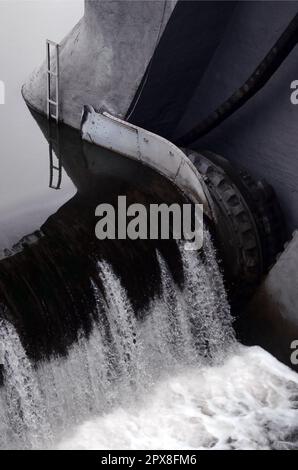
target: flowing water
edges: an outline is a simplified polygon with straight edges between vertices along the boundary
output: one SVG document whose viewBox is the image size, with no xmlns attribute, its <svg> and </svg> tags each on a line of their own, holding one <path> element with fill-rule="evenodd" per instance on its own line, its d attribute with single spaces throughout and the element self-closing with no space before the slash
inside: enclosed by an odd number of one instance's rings
<svg viewBox="0 0 298 470">
<path fill-rule="evenodd" d="M 298 418 L 297 401 L 297 378 L 295 374 L 259 347 L 247 348 L 239 345 L 235 351 L 220 366 L 188 367 L 185 371 L 169 374 L 157 383 L 151 392 L 146 394 L 139 402 L 130 406 L 119 406 L 111 412 L 107 412 L 101 416 L 86 421 L 63 437 L 56 447 L 60 449 L 99 449 L 103 450 L 124 449 L 165 449 L 190 450 L 201 449 L 297 449 L 298 440 L 297 429 Z"/>
<path fill-rule="evenodd" d="M 0 393 L 0 448 L 119 449 L 152 448 L 167 449 L 232 448 L 289 448 L 297 446 L 298 418 L 298 380 L 296 375 L 259 348 L 245 348 L 237 344 L 234 336 L 230 312 L 213 248 L 206 231 L 204 249 L 200 254 L 180 249 L 185 280 L 181 289 L 174 281 L 164 257 L 157 253 L 161 277 L 161 294 L 151 299 L 141 318 L 137 316 L 125 289 L 109 263 L 104 260 L 97 260 L 97 271 L 91 282 L 96 303 L 92 315 L 93 321 L 91 333 L 79 332 L 77 341 L 70 347 L 66 356 L 58 356 L 32 364 L 28 358 L 16 330 L 8 320 L 2 318 L 0 324 L 1 355 L 3 383 Z"/>
<path fill-rule="evenodd" d="M 161 203 L 186 202 L 169 183 L 147 168 L 96 147 L 82 143 L 79 133 L 60 125 L 59 146 L 53 144 L 55 155 L 63 162 L 61 191 L 49 189 L 49 128 L 47 120 L 35 114 L 36 124 L 21 97 L 20 90 L 28 75 L 44 58 L 44 42 L 47 37 L 58 42 L 83 15 L 83 0 L 46 0 L 42 2 L 0 1 L 1 77 L 6 86 L 6 105 L 0 107 L 1 144 L 0 207 L 0 449 L 108 449 L 297 448 L 298 406 L 298 380 L 296 375 L 260 348 L 245 348 L 237 343 L 222 281 L 208 233 L 202 253 L 190 253 L 170 242 L 163 243 L 97 242 L 94 233 L 94 209 L 101 202 L 114 204 L 118 195 L 127 195 L 129 203 Z"/>
</svg>

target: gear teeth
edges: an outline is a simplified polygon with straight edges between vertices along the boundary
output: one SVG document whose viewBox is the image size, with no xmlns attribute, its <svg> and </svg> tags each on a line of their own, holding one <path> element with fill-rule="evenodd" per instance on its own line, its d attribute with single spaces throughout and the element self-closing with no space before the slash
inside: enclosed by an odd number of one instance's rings
<svg viewBox="0 0 298 470">
<path fill-rule="evenodd" d="M 216 211 L 216 218 L 218 222 L 215 233 L 223 260 L 225 275 L 228 284 L 233 286 L 233 293 L 237 297 L 244 297 L 252 293 L 264 274 L 274 262 L 278 253 L 282 250 L 284 239 L 284 222 L 272 187 L 263 180 L 257 182 L 243 169 L 237 171 L 223 158 L 208 151 L 197 152 L 192 151 L 188 153 L 192 161 L 202 176 L 213 200 Z"/>
</svg>

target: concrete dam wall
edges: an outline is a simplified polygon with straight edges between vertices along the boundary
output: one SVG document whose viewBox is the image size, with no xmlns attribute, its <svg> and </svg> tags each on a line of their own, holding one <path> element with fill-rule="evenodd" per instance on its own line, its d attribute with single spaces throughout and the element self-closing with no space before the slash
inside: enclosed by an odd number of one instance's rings
<svg viewBox="0 0 298 470">
<path fill-rule="evenodd" d="M 298 75 L 297 70 L 298 50 L 297 45 L 265 87 L 242 108 L 218 127 L 195 144 L 195 148 L 208 148 L 224 156 L 236 165 L 245 167 L 256 177 L 264 178 L 273 186 L 282 207 L 290 232 L 298 226 L 298 194 L 297 189 L 298 167 L 297 149 L 298 145 L 298 106 L 291 103 L 290 98 L 292 91 L 290 87 L 292 81 L 297 80 Z M 276 1 L 270 2 L 240 2 L 234 9 L 223 37 L 201 79 L 178 126 L 171 136 L 175 138 L 191 128 L 194 123 L 205 117 L 242 85 L 280 36 L 288 24 L 298 11 L 298 2 Z"/>
<path fill-rule="evenodd" d="M 277 40 L 298 11 L 298 1 L 242 1 L 238 2 L 178 2 L 153 58 L 152 66 L 137 107 L 130 118 L 133 122 L 175 141 L 212 112 L 245 82 Z M 289 233 L 298 226 L 298 195 L 297 191 L 298 165 L 297 153 L 298 139 L 298 107 L 291 103 L 291 82 L 297 79 L 297 60 L 298 50 L 296 46 L 265 87 L 244 106 L 218 127 L 192 145 L 197 150 L 207 149 L 222 155 L 235 165 L 246 168 L 257 178 L 266 178 L 276 192 L 286 218 Z"/>
<path fill-rule="evenodd" d="M 176 2 L 171 0 L 147 2 L 115 1 L 86 1 L 84 16 L 60 45 L 60 110 L 61 120 L 75 128 L 80 128 L 82 107 L 87 104 L 93 105 L 97 109 L 104 109 L 120 117 L 124 117 L 133 98 Z M 27 102 L 37 110 L 46 113 L 46 62 L 41 67 L 35 70 L 23 88 L 23 94 Z"/>
<path fill-rule="evenodd" d="M 90 104 L 97 110 L 104 110 L 174 141 L 212 111 L 243 83 L 279 37 L 289 22 L 297 12 L 298 2 L 276 1 L 271 2 L 171 1 L 136 2 L 126 1 L 85 1 L 85 16 L 60 44 L 60 76 L 61 119 L 72 127 L 79 128 L 83 104 Z M 297 49 L 294 50 L 264 88 L 240 110 L 205 137 L 192 145 L 197 149 L 207 149 L 221 154 L 236 165 L 245 167 L 256 177 L 265 177 L 274 188 L 281 203 L 286 218 L 289 234 L 298 224 L 298 197 L 296 185 L 298 174 L 297 146 L 298 142 L 297 132 L 298 116 L 297 108 L 290 101 L 290 83 L 297 78 L 296 65 Z M 46 112 L 46 75 L 45 64 L 34 72 L 23 88 L 24 97 L 29 104 L 39 111 Z"/>
<path fill-rule="evenodd" d="M 288 162 L 287 172 L 296 172 L 294 125 L 285 139 L 279 120 L 289 118 L 285 102 L 277 101 L 277 108 L 262 102 L 251 119 L 240 119 L 271 88 L 276 75 L 232 117 L 229 112 L 211 133 L 196 131 L 215 108 L 243 92 L 244 82 L 280 35 L 287 34 L 296 3 L 205 1 L 87 0 L 84 16 L 59 46 L 51 41 L 61 25 L 65 35 L 83 14 L 82 3 L 45 1 L 22 7 L 17 33 L 14 27 L 16 2 L 0 6 L 0 32 L 12 40 L 6 63 L 10 74 L 8 105 L 3 110 L 0 225 L 0 450 L 95 449 L 98 463 L 137 464 L 138 457 L 119 457 L 112 451 L 142 449 L 147 456 L 159 449 L 160 463 L 197 464 L 197 449 L 216 450 L 258 449 L 298 450 L 298 375 L 283 364 L 298 370 L 298 317 L 297 313 L 298 257 L 298 231 L 291 237 L 285 233 L 284 217 L 272 187 L 238 167 L 249 162 L 254 174 L 278 176 Z M 48 61 L 35 71 L 22 90 L 29 109 L 14 92 L 37 49 L 43 48 L 45 28 L 49 27 L 53 67 L 56 53 L 60 52 L 60 99 L 56 117 L 47 115 L 54 96 L 59 74 L 53 75 L 49 91 Z M 293 51 L 278 70 L 278 75 L 293 57 L 298 36 L 298 13 L 291 22 L 294 26 Z M 282 189 L 288 198 L 291 180 L 284 172 Z M 189 451 L 170 460 L 169 448 Z M 279 40 L 273 60 L 284 58 Z M 251 52 L 248 68 L 244 68 L 248 44 Z M 289 204 L 282 200 L 289 227 Z M 258 172 L 262 151 L 266 158 L 262 171 Z M 260 117 L 267 112 L 268 129 Z M 261 147 L 256 156 L 245 152 Z M 269 41 L 259 47 L 263 34 Z M 288 81 L 287 72 L 278 86 Z M 259 133 L 254 121 L 264 130 Z"/>
</svg>

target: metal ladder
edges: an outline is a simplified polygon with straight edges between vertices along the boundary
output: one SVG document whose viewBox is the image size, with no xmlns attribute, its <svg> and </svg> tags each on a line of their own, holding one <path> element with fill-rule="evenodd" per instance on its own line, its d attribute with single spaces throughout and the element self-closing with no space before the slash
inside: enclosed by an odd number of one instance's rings
<svg viewBox="0 0 298 470">
<path fill-rule="evenodd" d="M 62 175 L 62 166 L 60 150 L 59 133 L 59 45 L 52 41 L 46 40 L 47 70 L 47 107 L 48 129 L 49 151 L 50 172 L 49 179 L 49 187 L 56 190 L 61 189 Z M 51 68 L 51 46 L 55 48 L 56 68 L 54 72 Z M 54 99 L 52 99 L 51 80 L 51 76 L 55 77 L 55 86 Z M 56 120 L 53 127 L 52 119 Z M 54 107 L 55 111 L 56 112 L 52 113 L 52 108 Z M 56 146 L 56 151 L 54 150 L 54 146 Z"/>
<path fill-rule="evenodd" d="M 60 150 L 59 127 L 56 125 L 53 126 L 49 120 L 48 134 L 49 150 L 49 161 L 50 165 L 49 182 L 49 187 L 53 189 L 57 190 L 61 188 L 62 176 L 62 162 Z M 55 145 L 55 150 L 53 149 Z"/>
<path fill-rule="evenodd" d="M 59 44 L 49 40 L 46 40 L 47 67 L 47 116 L 49 120 L 52 118 L 56 120 L 58 125 L 59 119 Z M 55 73 L 51 68 L 51 46 L 55 48 L 56 69 Z M 53 75 L 55 78 L 55 99 L 51 99 L 51 78 Z M 56 109 L 55 114 L 52 114 L 51 109 L 53 106 Z"/>
</svg>

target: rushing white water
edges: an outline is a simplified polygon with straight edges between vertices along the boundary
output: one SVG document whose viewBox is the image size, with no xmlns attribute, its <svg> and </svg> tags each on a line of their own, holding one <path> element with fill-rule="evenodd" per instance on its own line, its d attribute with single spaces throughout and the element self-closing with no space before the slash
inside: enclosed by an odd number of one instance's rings
<svg viewBox="0 0 298 470">
<path fill-rule="evenodd" d="M 231 318 L 221 277 L 210 240 L 206 233 L 204 251 L 201 255 L 181 249 L 185 279 L 182 291 L 175 284 L 163 258 L 159 254 L 162 293 L 160 298 L 153 299 L 142 320 L 137 320 L 125 290 L 109 265 L 105 261 L 98 262 L 98 275 L 105 289 L 104 299 L 95 279 L 91 280 L 97 305 L 92 334 L 87 338 L 81 333 L 66 357 L 57 357 L 33 367 L 27 358 L 15 329 L 5 320 L 0 323 L 1 356 L 3 365 L 4 384 L 0 393 L 0 448 L 94 448 L 98 449 L 129 448 L 275 448 L 294 445 L 297 419 L 298 381 L 295 374 L 258 348 L 246 349 L 237 344 L 234 337 Z"/>
<path fill-rule="evenodd" d="M 57 449 L 95 449 L 100 450 L 129 449 L 289 449 L 298 447 L 298 376 L 259 347 L 247 348 L 239 346 L 237 351 L 227 359 L 223 365 L 213 367 L 191 368 L 179 374 L 173 374 L 158 383 L 152 392 L 143 398 L 141 402 L 129 407 L 120 407 L 95 419 L 87 421 L 68 434 L 58 445 Z"/>
<path fill-rule="evenodd" d="M 1 428 L 1 433 L 8 436 L 12 444 L 19 436 L 23 436 L 25 445 L 34 447 L 39 445 L 41 441 L 40 436 L 48 435 L 48 429 L 45 415 L 45 411 L 36 379 L 30 363 L 27 358 L 18 336 L 14 329 L 7 321 L 0 319 L 0 362 L 3 366 L 5 373 L 5 387 L 1 389 L 1 406 L 0 410 Z M 5 442 L 5 448 L 9 442 Z"/>
</svg>

